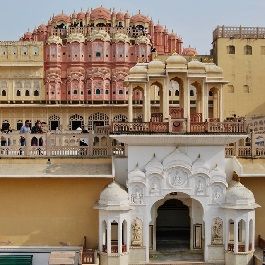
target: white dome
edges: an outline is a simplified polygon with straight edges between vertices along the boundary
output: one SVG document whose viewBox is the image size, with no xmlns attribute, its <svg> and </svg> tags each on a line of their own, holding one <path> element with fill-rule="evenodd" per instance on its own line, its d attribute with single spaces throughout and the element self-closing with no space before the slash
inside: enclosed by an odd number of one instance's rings
<svg viewBox="0 0 265 265">
<path fill-rule="evenodd" d="M 145 74 L 147 73 L 147 69 L 145 65 L 138 63 L 133 67 L 129 70 L 130 75 L 131 74 Z"/>
<path fill-rule="evenodd" d="M 156 158 L 155 153 L 153 157 L 150 161 L 149 161 L 145 167 L 145 168 L 147 175 L 154 174 L 162 174 L 163 170 L 163 166 L 161 162 Z"/>
<path fill-rule="evenodd" d="M 217 73 L 222 74 L 223 72 L 222 68 L 221 68 L 215 64 L 214 63 L 210 63 L 208 64 L 207 64 L 205 68 L 206 68 L 206 72 L 209 73 Z"/>
<path fill-rule="evenodd" d="M 129 172 L 128 176 L 129 178 L 129 182 L 131 178 L 138 179 L 145 179 L 145 173 L 139 168 L 138 163 L 135 168 L 135 169 L 130 172 Z"/>
<path fill-rule="evenodd" d="M 174 152 L 172 152 L 169 156 L 165 158 L 163 162 L 163 166 L 168 169 L 168 168 L 176 166 L 181 166 L 185 167 L 189 169 L 191 169 L 192 163 L 191 159 L 186 154 L 182 152 L 177 148 Z"/>
<path fill-rule="evenodd" d="M 129 206 L 130 203 L 128 194 L 120 185 L 115 182 L 113 182 L 107 186 L 101 193 L 100 195 L 99 206 Z"/>
<path fill-rule="evenodd" d="M 188 63 L 188 67 L 189 69 L 198 70 L 205 70 L 205 65 L 203 63 L 198 61 L 199 60 L 193 60 Z"/>
<path fill-rule="evenodd" d="M 210 167 L 209 166 L 204 159 L 202 159 L 200 155 L 199 155 L 195 161 L 193 163 L 192 168 L 195 174 L 196 173 L 204 173 L 208 174 L 209 172 Z"/>
<path fill-rule="evenodd" d="M 157 59 L 154 60 L 150 62 L 149 61 L 148 68 L 151 69 L 158 69 L 163 70 L 165 68 L 165 64 L 161 61 Z"/>
<path fill-rule="evenodd" d="M 187 64 L 187 60 L 185 59 L 186 58 L 176 53 L 173 53 L 172 55 L 168 57 L 166 61 L 167 65 L 176 65 L 180 64 L 184 65 L 182 64 Z"/>
<path fill-rule="evenodd" d="M 242 184 L 238 181 L 232 180 L 229 184 L 229 186 L 227 190 L 225 200 L 226 208 L 243 209 L 253 209 L 259 206 L 255 203 L 255 199 L 253 193 Z"/>
</svg>

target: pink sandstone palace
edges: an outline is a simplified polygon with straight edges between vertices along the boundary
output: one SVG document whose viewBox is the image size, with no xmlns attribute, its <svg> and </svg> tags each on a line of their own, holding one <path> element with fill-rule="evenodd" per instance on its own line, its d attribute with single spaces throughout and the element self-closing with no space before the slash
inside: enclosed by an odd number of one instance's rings
<svg viewBox="0 0 265 265">
<path fill-rule="evenodd" d="M 84 12 L 74 13 L 69 16 L 63 13 L 52 17 L 49 21 L 47 25 L 41 25 L 32 32 L 25 33 L 21 40 L 24 41 L 43 41 L 45 47 L 44 52 L 45 74 L 45 89 L 46 101 L 50 103 L 60 102 L 63 103 L 123 103 L 128 100 L 128 92 L 123 84 L 126 76 L 130 68 L 138 62 L 150 62 L 152 53 L 160 55 L 169 55 L 175 52 L 182 55 L 193 56 L 197 54 L 195 49 L 191 48 L 183 48 L 183 42 L 181 38 L 174 33 L 169 33 L 166 28 L 158 24 L 154 24 L 151 19 L 140 12 L 132 17 L 129 13 L 118 12 L 105 8 L 103 6 Z M 134 96 L 134 100 L 140 100 L 142 96 L 140 92 L 135 92 Z"/>
</svg>

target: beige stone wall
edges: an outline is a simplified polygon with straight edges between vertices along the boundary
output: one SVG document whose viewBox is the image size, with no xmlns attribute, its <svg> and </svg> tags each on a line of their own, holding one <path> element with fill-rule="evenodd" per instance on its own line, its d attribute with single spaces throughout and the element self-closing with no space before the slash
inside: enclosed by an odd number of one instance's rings
<svg viewBox="0 0 265 265">
<path fill-rule="evenodd" d="M 265 178 L 259 177 L 250 177 L 246 178 L 241 178 L 241 181 L 243 185 L 244 185 L 253 192 L 255 197 L 256 201 L 261 207 L 256 209 L 256 239 L 258 235 L 261 235 L 263 239 L 264 237 L 265 239 L 265 225 L 264 227 L 265 219 L 265 195 L 264 191 L 265 183 Z"/>
<path fill-rule="evenodd" d="M 4 179 L 1 175 L 0 184 L 0 199 L 1 203 L 0 224 L 0 245 L 39 246 L 47 245 L 52 246 L 59 246 L 65 243 L 71 245 L 82 245 L 83 241 L 83 236 L 87 236 L 88 247 L 97 247 L 98 237 L 98 212 L 92 208 L 99 198 L 101 190 L 112 180 L 106 179 L 40 179 Z"/>
<path fill-rule="evenodd" d="M 42 101 L 45 99 L 44 82 L 43 83 L 44 71 L 43 42 L 17 42 L 0 42 L 0 101 L 4 102 L 15 103 L 12 101 L 27 102 Z M 20 90 L 20 95 L 16 93 Z M 39 91 L 35 95 L 34 91 Z M 5 90 L 4 94 L 1 92 Z"/>
<path fill-rule="evenodd" d="M 223 90 L 224 117 L 230 116 L 233 114 L 240 116 L 264 115 L 265 111 L 265 88 L 264 90 L 265 77 L 264 73 L 265 69 L 265 39 L 238 39 L 220 38 L 213 44 L 215 45 L 214 52 L 216 55 L 216 62 L 224 71 L 224 76 L 226 80 L 231 82 L 225 86 Z M 244 55 L 244 47 L 247 45 L 252 46 L 252 55 Z M 235 46 L 235 54 L 228 54 L 227 49 L 229 45 Z"/>
</svg>

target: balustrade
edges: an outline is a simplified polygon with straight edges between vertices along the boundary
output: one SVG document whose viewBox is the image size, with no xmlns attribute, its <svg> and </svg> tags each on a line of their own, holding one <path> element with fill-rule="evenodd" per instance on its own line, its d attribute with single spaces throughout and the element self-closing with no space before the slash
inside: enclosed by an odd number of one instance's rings
<svg viewBox="0 0 265 265">
<path fill-rule="evenodd" d="M 109 128 L 100 128 L 94 131 L 96 132 L 82 133 L 73 132 L 69 133 L 57 133 L 29 134 L 20 134 L 17 132 L 13 132 L 8 134 L 0 133 L 2 147 L 0 145 L 0 157 L 81 157 L 109 157 L 112 155 L 125 155 L 125 147 L 119 143 L 114 145 L 111 144 L 112 141 L 109 137 Z"/>
<path fill-rule="evenodd" d="M 96 255 L 96 251 L 91 249 L 92 250 L 83 250 L 82 253 L 82 264 L 95 264 L 96 262 L 95 257 Z"/>
</svg>

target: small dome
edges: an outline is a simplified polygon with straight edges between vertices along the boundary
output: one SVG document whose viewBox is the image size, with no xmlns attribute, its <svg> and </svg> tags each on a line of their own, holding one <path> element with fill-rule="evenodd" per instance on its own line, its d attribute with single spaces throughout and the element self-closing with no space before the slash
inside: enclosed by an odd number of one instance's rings
<svg viewBox="0 0 265 265">
<path fill-rule="evenodd" d="M 192 57 L 197 55 L 198 54 L 196 49 L 195 48 L 187 47 L 189 48 L 184 48 L 182 54 L 186 56 L 192 56 Z"/>
<path fill-rule="evenodd" d="M 120 185 L 115 182 L 113 182 L 107 186 L 101 193 L 100 195 L 100 199 L 98 204 L 101 206 L 129 206 L 130 203 L 128 194 Z"/>
<path fill-rule="evenodd" d="M 128 11 L 127 11 L 124 16 L 125 19 L 130 19 L 131 16 L 130 15 Z"/>
<path fill-rule="evenodd" d="M 197 70 L 205 70 L 205 65 L 201 62 L 200 62 L 197 60 L 193 60 L 189 62 L 188 65 L 188 69 Z"/>
<path fill-rule="evenodd" d="M 73 33 L 69 34 L 69 35 L 67 39 L 67 42 L 71 43 L 75 42 L 82 43 L 80 42 L 85 42 L 85 38 L 83 34 L 81 33 Z"/>
<path fill-rule="evenodd" d="M 193 163 L 192 168 L 195 174 L 196 173 L 206 173 L 206 174 L 208 173 L 210 168 L 209 166 L 204 159 L 202 159 L 200 155 L 199 155 L 195 161 Z"/>
<path fill-rule="evenodd" d="M 47 31 L 47 26 L 43 24 L 41 24 L 38 28 L 39 33 L 40 32 L 44 32 Z"/>
<path fill-rule="evenodd" d="M 59 36 L 53 35 L 51 35 L 47 40 L 47 44 L 60 44 L 61 45 L 62 44 L 62 40 Z"/>
<path fill-rule="evenodd" d="M 155 153 L 153 157 L 146 165 L 145 168 L 147 175 L 154 174 L 162 174 L 163 170 L 163 166 L 161 162 L 159 161 L 155 155 Z"/>
<path fill-rule="evenodd" d="M 142 23 L 146 23 L 150 21 L 148 18 L 148 17 L 145 16 L 140 13 L 137 14 L 131 17 L 131 22 L 134 23 L 138 23 L 138 22 Z"/>
<path fill-rule="evenodd" d="M 129 74 L 145 74 L 147 73 L 147 69 L 146 65 L 145 65 L 138 63 L 136 65 L 129 70 Z"/>
<path fill-rule="evenodd" d="M 135 168 L 135 169 L 130 172 L 129 171 L 128 177 L 129 175 L 129 182 L 131 178 L 132 178 L 136 179 L 135 178 L 140 180 L 141 179 L 145 179 L 145 173 L 139 168 L 138 163 Z"/>
<path fill-rule="evenodd" d="M 222 74 L 223 72 L 222 68 L 218 67 L 216 64 L 212 63 L 208 63 L 207 65 L 206 63 L 206 72 L 209 73 L 217 73 Z"/>
<path fill-rule="evenodd" d="M 65 14 L 61 13 L 63 14 L 55 15 L 57 16 L 53 17 L 52 22 L 55 23 L 62 22 L 66 23 L 70 23 L 71 21 L 70 17 Z"/>
<path fill-rule="evenodd" d="M 28 40 L 32 38 L 32 33 L 30 32 L 26 32 L 23 37 L 23 39 Z"/>
<path fill-rule="evenodd" d="M 218 176 L 226 179 L 226 174 L 222 169 L 218 167 L 218 166 L 217 164 L 215 168 L 211 170 L 211 176 L 214 177 L 218 177 Z"/>
<path fill-rule="evenodd" d="M 116 15 L 116 20 L 121 21 L 123 21 L 125 17 L 125 14 L 122 12 L 118 12 Z"/>
<path fill-rule="evenodd" d="M 229 184 L 229 186 L 227 190 L 225 199 L 226 207 L 230 208 L 247 209 L 253 209 L 259 206 L 255 203 L 255 199 L 253 193 L 242 184 L 238 181 L 232 180 Z"/>
<path fill-rule="evenodd" d="M 187 168 L 191 169 L 192 163 L 192 162 L 189 156 L 181 151 L 177 148 L 177 149 L 164 159 L 163 164 L 164 168 L 169 168 L 173 166 L 183 166 Z"/>
<path fill-rule="evenodd" d="M 151 69 L 163 69 L 165 68 L 165 64 L 161 61 L 157 59 L 154 60 L 148 63 L 148 68 Z"/>
<path fill-rule="evenodd" d="M 167 58 L 166 63 L 166 64 L 171 66 L 172 65 L 187 64 L 187 60 L 182 56 L 176 53 L 173 54 Z"/>
<path fill-rule="evenodd" d="M 111 20 L 111 14 L 110 10 L 101 6 L 101 7 L 96 8 L 92 10 L 90 16 L 91 20 L 99 20 L 97 19 Z"/>
<path fill-rule="evenodd" d="M 86 13 L 82 11 L 77 14 L 77 19 L 80 20 L 84 20 L 86 16 Z"/>
<path fill-rule="evenodd" d="M 155 27 L 155 31 L 158 32 L 164 32 L 165 30 L 165 29 L 162 25 L 158 24 L 157 24 L 153 27 Z"/>
</svg>

